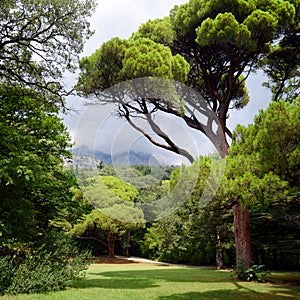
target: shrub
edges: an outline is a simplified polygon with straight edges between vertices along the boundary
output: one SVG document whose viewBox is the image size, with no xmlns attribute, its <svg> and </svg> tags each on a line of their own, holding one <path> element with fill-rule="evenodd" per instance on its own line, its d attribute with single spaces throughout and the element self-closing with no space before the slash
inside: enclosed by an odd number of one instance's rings
<svg viewBox="0 0 300 300">
<path fill-rule="evenodd" d="M 11 284 L 11 281 L 14 275 L 14 271 L 12 261 L 7 257 L 1 257 L 0 260 L 0 294 L 3 294 Z"/>
<path fill-rule="evenodd" d="M 90 257 L 88 253 L 80 253 L 75 245 L 70 238 L 60 234 L 53 233 L 45 237 L 43 244 L 36 250 L 26 253 L 25 258 L 7 257 L 0 258 L 0 293 L 16 294 L 23 293 L 37 293 L 62 290 L 68 286 L 72 280 L 80 278 L 84 275 L 84 271 L 88 266 L 88 261 Z"/>
<path fill-rule="evenodd" d="M 249 268 L 247 268 L 247 267 L 243 261 L 239 261 L 237 265 L 234 268 L 233 272 L 235 276 L 236 277 L 241 280 L 246 281 L 256 281 L 263 282 L 266 275 L 270 273 L 269 271 L 264 270 L 265 265 L 253 265 Z"/>
</svg>

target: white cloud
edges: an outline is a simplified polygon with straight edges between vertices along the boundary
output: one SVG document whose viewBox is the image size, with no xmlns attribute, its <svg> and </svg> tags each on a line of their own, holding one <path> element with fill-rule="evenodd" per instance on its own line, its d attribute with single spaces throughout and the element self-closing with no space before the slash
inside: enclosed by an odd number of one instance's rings
<svg viewBox="0 0 300 300">
<path fill-rule="evenodd" d="M 188 2 L 185 0 L 138 0 L 98 0 L 98 6 L 96 11 L 91 19 L 91 23 L 92 27 L 95 31 L 95 35 L 86 43 L 84 55 L 89 55 L 97 49 L 104 42 L 114 37 L 127 38 L 131 36 L 131 34 L 137 30 L 141 24 L 151 19 L 160 18 L 169 15 L 169 11 L 176 5 Z"/>
</svg>

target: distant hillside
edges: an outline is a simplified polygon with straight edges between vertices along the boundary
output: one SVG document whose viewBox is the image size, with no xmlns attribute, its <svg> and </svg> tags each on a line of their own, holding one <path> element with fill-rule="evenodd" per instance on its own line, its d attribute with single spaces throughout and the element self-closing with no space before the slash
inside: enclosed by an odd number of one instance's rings
<svg viewBox="0 0 300 300">
<path fill-rule="evenodd" d="M 105 164 L 126 165 L 124 166 L 131 165 L 136 165 L 140 164 L 145 165 L 151 165 L 156 166 L 161 165 L 165 165 L 157 160 L 153 155 L 145 152 L 138 152 L 132 151 L 120 153 L 113 155 L 99 151 L 98 150 L 94 152 L 90 150 L 87 146 L 83 146 L 70 150 L 73 154 L 77 161 L 80 156 L 80 161 L 84 161 L 83 157 L 94 157 L 97 161 L 101 161 Z"/>
</svg>

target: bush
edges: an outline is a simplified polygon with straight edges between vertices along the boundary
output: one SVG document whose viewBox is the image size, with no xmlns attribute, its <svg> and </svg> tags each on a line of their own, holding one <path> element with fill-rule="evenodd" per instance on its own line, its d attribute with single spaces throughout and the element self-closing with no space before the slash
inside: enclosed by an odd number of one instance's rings
<svg viewBox="0 0 300 300">
<path fill-rule="evenodd" d="M 80 278 L 84 276 L 84 272 L 88 267 L 88 260 L 90 256 L 87 252 L 80 254 L 74 243 L 68 237 L 55 233 L 49 235 L 44 239 L 44 243 L 37 250 L 26 253 L 25 258 L 5 257 L 0 259 L 0 293 L 16 294 L 23 293 L 37 293 L 62 290 L 68 286 L 72 280 Z"/>
<path fill-rule="evenodd" d="M 241 280 L 246 281 L 256 281 L 263 282 L 266 275 L 270 273 L 269 271 L 264 270 L 265 265 L 253 265 L 249 268 L 247 268 L 247 267 L 243 261 L 239 261 L 239 262 L 234 268 L 233 272 L 235 276 L 236 277 Z"/>
<path fill-rule="evenodd" d="M 12 260 L 7 257 L 1 257 L 0 260 L 0 294 L 3 294 L 11 284 L 12 279 L 14 275 L 14 270 L 12 262 Z"/>
</svg>

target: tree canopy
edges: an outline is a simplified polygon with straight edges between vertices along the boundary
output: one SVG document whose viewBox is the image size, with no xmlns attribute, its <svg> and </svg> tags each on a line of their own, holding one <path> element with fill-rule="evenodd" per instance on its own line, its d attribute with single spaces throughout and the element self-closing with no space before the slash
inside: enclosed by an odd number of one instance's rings
<svg viewBox="0 0 300 300">
<path fill-rule="evenodd" d="M 95 6 L 94 1 L 78 0 L 65 0 L 61 1 L 55 0 L 2 0 L 0 6 L 0 82 L 12 85 L 16 84 L 26 87 L 30 87 L 53 96 L 62 96 L 68 94 L 62 81 L 63 73 L 67 70 L 73 72 L 77 67 L 77 62 L 79 58 L 79 53 L 82 52 L 85 40 L 90 37 L 91 33 L 90 26 L 87 19 L 91 14 Z"/>
<path fill-rule="evenodd" d="M 186 81 L 187 76 L 189 69 L 188 63 L 179 55 L 173 56 L 171 50 L 162 44 L 156 43 L 148 38 L 143 37 L 138 39 L 122 40 L 118 38 L 114 38 L 104 44 L 94 53 L 89 57 L 81 59 L 80 63 L 80 67 L 82 71 L 82 75 L 79 79 L 78 86 L 78 90 L 85 94 L 99 94 L 105 89 L 128 79 L 143 77 L 161 77 L 170 79 L 174 79 L 178 81 Z"/>
<path fill-rule="evenodd" d="M 267 74 L 269 81 L 264 83 L 265 86 L 271 89 L 274 101 L 279 101 L 280 99 L 284 99 L 288 101 L 292 101 L 300 96 L 300 27 L 298 24 L 298 28 L 291 29 L 289 34 L 277 45 L 273 47 L 273 50 L 261 63 L 265 73 Z"/>
<path fill-rule="evenodd" d="M 139 193 L 136 188 L 122 180 L 113 176 L 97 176 L 87 179 L 83 188 L 84 193 L 88 200 L 93 204 L 94 208 L 89 214 L 85 215 L 81 221 L 76 224 L 72 230 L 72 233 L 83 239 L 93 239 L 98 241 L 106 246 L 109 256 L 114 256 L 115 241 L 116 237 L 121 236 L 133 229 L 143 226 L 144 222 L 143 211 L 135 207 L 133 203 Z"/>
<path fill-rule="evenodd" d="M 271 172 L 287 182 L 292 187 L 298 188 L 300 183 L 299 181 L 300 175 L 299 171 L 300 155 L 299 117 L 300 111 L 300 104 L 299 99 L 291 103 L 281 101 L 271 103 L 269 107 L 265 111 L 261 111 L 255 118 L 255 123 L 246 127 L 239 125 L 236 130 L 233 144 L 230 150 L 230 155 L 238 158 L 239 160 L 234 167 L 235 171 L 239 170 L 243 173 L 247 172 L 251 173 L 255 176 L 261 176 L 266 173 Z M 246 163 L 242 169 L 237 167 L 243 159 Z"/>
<path fill-rule="evenodd" d="M 65 127 L 57 115 L 58 109 L 52 104 L 36 105 L 36 100 L 42 98 L 32 91 L 24 91 L 24 95 L 20 96 L 23 92 L 18 88 L 8 88 L 0 86 L 0 126 L 1 130 L 0 153 L 0 205 L 1 221 L 0 230 L 2 239 L 5 244 L 8 240 L 20 242 L 27 242 L 34 239 L 38 234 L 42 234 L 48 230 L 49 220 L 56 218 L 58 211 L 64 207 L 65 203 L 73 197 L 70 188 L 74 185 L 74 181 L 63 171 L 63 160 L 69 158 L 70 154 L 66 149 L 69 145 L 69 137 Z"/>
<path fill-rule="evenodd" d="M 218 117 L 224 137 L 226 132 L 231 137 L 231 133 L 226 125 L 229 109 L 234 108 L 238 109 L 246 105 L 249 99 L 245 87 L 245 80 L 251 72 L 258 67 L 258 62 L 264 57 L 271 52 L 273 46 L 289 34 L 289 30 L 296 27 L 299 21 L 299 7 L 295 1 L 276 0 L 272 1 L 245 1 L 241 0 L 229 1 L 198 1 L 192 0 L 187 3 L 173 8 L 167 18 L 147 21 L 130 39 L 124 41 L 116 38 L 103 44 L 97 51 L 88 58 L 82 59 L 80 66 L 81 72 L 77 88 L 83 95 L 96 96 L 102 102 L 101 92 L 121 81 L 146 76 L 171 78 L 185 83 L 200 93 Z M 143 106 L 136 97 L 133 102 L 117 104 L 117 110 L 134 126 L 136 118 L 155 113 L 157 111 L 168 113 L 183 118 L 188 126 L 205 133 L 202 124 L 197 118 L 197 113 L 201 112 L 201 104 L 199 98 L 191 101 L 179 115 L 176 108 L 177 102 L 167 102 L 162 95 L 155 98 L 145 97 Z M 227 153 L 228 144 L 225 138 L 224 142 L 226 146 L 221 156 Z M 161 136 L 161 132 L 154 130 L 152 125 L 152 129 L 157 136 Z M 130 47 L 136 43 L 135 48 Z M 125 115 L 124 110 L 130 114 Z M 170 145 L 171 141 L 165 141 Z"/>
</svg>

